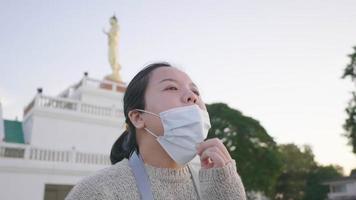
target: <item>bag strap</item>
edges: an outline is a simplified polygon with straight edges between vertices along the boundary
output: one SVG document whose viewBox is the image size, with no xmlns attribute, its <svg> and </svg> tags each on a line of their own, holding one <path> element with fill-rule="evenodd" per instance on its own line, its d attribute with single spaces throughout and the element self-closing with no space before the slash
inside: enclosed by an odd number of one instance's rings
<svg viewBox="0 0 356 200">
<path fill-rule="evenodd" d="M 129 159 L 129 165 L 131 168 L 133 172 L 139 192 L 140 192 L 141 200 L 153 200 L 153 196 L 150 184 L 149 178 L 145 170 L 142 158 L 138 155 L 137 154 L 136 150 L 131 156 Z"/>
<path fill-rule="evenodd" d="M 199 176 L 199 171 L 195 169 L 192 163 L 189 163 L 188 166 L 188 168 L 192 176 L 194 186 L 196 191 L 198 195 L 198 198 L 201 199 L 202 199 L 201 193 L 200 191 L 200 187 L 199 183 L 200 185 Z"/>
</svg>

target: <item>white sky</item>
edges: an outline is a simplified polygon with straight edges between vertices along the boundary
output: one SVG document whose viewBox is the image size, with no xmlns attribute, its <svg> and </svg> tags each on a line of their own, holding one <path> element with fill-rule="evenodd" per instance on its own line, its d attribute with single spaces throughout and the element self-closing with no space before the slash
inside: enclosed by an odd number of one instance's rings
<svg viewBox="0 0 356 200">
<path fill-rule="evenodd" d="M 356 1 L 352 0 L 284 0 L 218 1 L 202 0 L 190 1 L 186 0 L 164 1 L 123 0 L 103 1 L 66 0 L 60 1 L 0 1 L 0 99 L 3 105 L 4 118 L 13 119 L 17 116 L 21 119 L 24 106 L 28 104 L 35 94 L 37 87 L 43 87 L 45 95 L 56 95 L 70 85 L 82 78 L 83 71 L 88 71 L 91 77 L 100 79 L 111 72 L 107 59 L 107 39 L 101 30 L 109 28 L 108 20 L 115 12 L 120 24 L 120 60 L 123 78 L 127 83 L 145 64 L 155 61 L 169 61 L 186 71 L 199 86 L 207 103 L 224 102 L 261 122 L 271 136 L 279 143 L 293 142 L 300 145 L 305 144 L 311 145 L 319 163 L 342 165 L 347 175 L 352 168 L 356 168 L 356 159 L 342 134 L 342 125 L 346 116 L 344 110 L 354 85 L 348 80 L 340 79 L 345 67 L 349 62 L 347 55 L 352 53 L 352 46 L 356 46 Z"/>
</svg>

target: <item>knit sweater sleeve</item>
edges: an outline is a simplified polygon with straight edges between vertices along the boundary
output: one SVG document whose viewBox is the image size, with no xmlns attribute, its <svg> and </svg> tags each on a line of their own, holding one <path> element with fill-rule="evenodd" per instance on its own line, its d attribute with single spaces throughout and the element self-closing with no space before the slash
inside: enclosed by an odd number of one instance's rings
<svg viewBox="0 0 356 200">
<path fill-rule="evenodd" d="M 237 172 L 236 167 L 235 160 L 223 167 L 219 168 L 202 169 L 199 171 L 200 187 L 201 192 L 203 200 L 227 200 L 231 199 L 238 200 L 246 200 L 246 196 L 243 184 L 240 177 Z"/>
</svg>

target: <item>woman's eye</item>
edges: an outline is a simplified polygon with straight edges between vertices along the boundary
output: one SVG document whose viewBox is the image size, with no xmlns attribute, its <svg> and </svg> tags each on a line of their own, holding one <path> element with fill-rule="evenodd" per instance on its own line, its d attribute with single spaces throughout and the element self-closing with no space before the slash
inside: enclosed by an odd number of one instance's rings
<svg viewBox="0 0 356 200">
<path fill-rule="evenodd" d="M 167 90 L 178 90 L 178 88 L 174 86 L 170 86 L 165 89 Z"/>
<path fill-rule="evenodd" d="M 193 90 L 193 94 L 194 92 L 197 96 L 201 96 L 200 95 L 199 91 L 195 90 Z"/>
</svg>

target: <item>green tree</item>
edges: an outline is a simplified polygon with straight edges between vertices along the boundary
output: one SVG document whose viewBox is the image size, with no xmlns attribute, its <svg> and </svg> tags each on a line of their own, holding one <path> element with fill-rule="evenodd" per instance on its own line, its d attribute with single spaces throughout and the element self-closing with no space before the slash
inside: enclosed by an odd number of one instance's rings
<svg viewBox="0 0 356 200">
<path fill-rule="evenodd" d="M 284 163 L 282 172 L 279 176 L 277 180 L 276 189 L 276 194 L 275 199 L 288 200 L 302 200 L 304 197 L 306 185 L 306 182 L 309 172 L 317 166 L 316 162 L 314 160 L 314 155 L 311 148 L 306 145 L 301 148 L 294 144 L 283 144 L 279 145 L 279 149 L 283 163 Z"/>
<path fill-rule="evenodd" d="M 349 139 L 349 143 L 353 148 L 353 152 L 356 153 L 356 91 L 352 91 L 352 97 L 346 109 L 345 110 L 348 116 L 343 126 L 344 130 L 346 131 L 345 136 Z M 354 51 L 355 52 L 348 56 L 351 58 L 351 61 L 347 66 L 344 71 L 342 78 L 345 78 L 350 77 L 352 81 L 356 81 L 356 47 L 354 47 Z"/>
<path fill-rule="evenodd" d="M 356 176 L 356 168 L 355 168 L 351 170 L 350 175 L 351 176 Z"/>
<path fill-rule="evenodd" d="M 337 178 L 342 176 L 342 168 L 338 166 L 328 165 L 330 166 L 319 166 L 315 168 L 308 174 L 306 182 L 306 186 L 304 200 L 322 200 L 326 199 L 329 190 L 328 186 L 323 184 L 323 182 Z"/>
<path fill-rule="evenodd" d="M 277 146 L 273 139 L 260 124 L 259 122 L 252 118 L 245 116 L 239 111 L 231 108 L 225 104 L 221 103 L 216 103 L 207 106 L 211 121 L 212 127 L 209 132 L 208 138 L 217 137 L 223 140 L 231 155 L 237 164 L 237 169 L 244 183 L 244 185 L 247 191 L 261 191 L 265 193 L 265 195 L 272 197 L 274 193 L 274 190 L 277 178 L 281 172 L 282 163 L 281 162 Z"/>
</svg>

